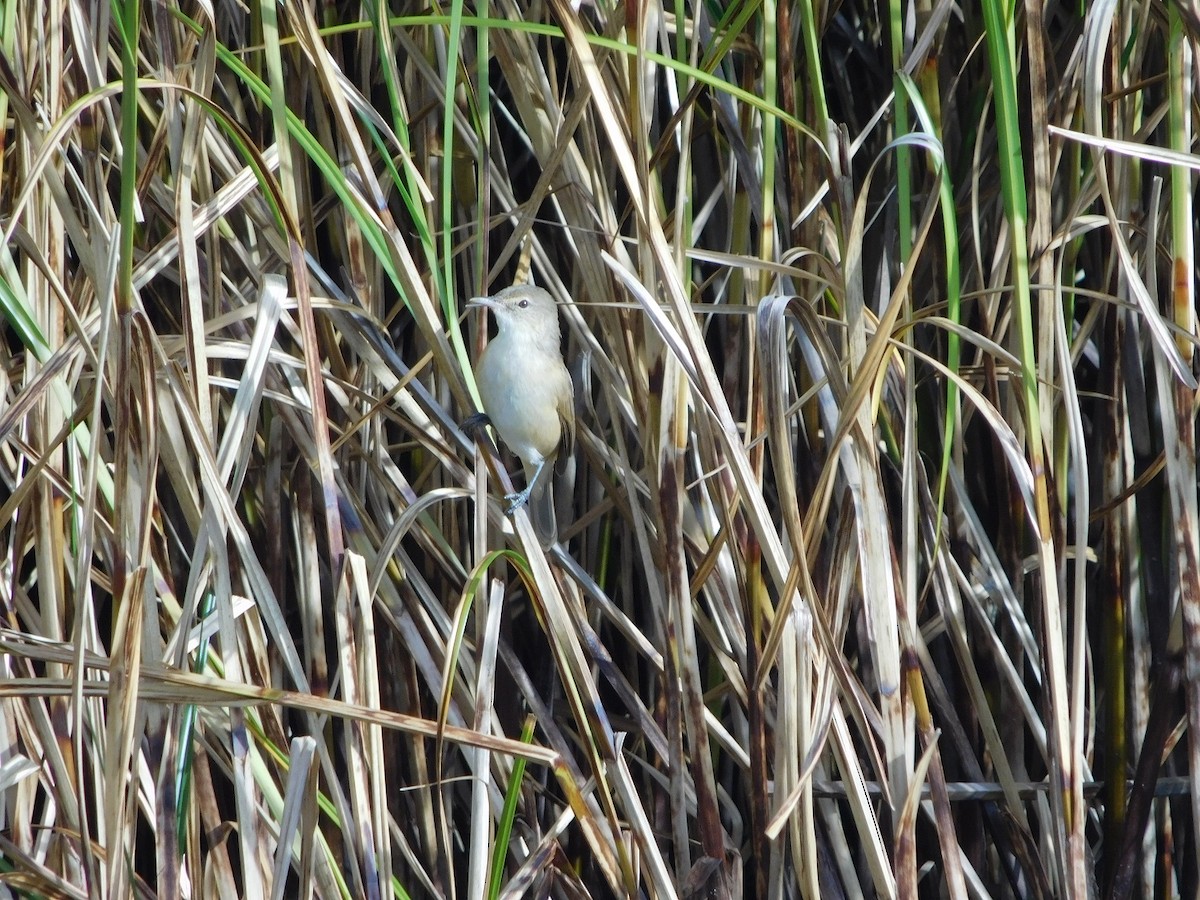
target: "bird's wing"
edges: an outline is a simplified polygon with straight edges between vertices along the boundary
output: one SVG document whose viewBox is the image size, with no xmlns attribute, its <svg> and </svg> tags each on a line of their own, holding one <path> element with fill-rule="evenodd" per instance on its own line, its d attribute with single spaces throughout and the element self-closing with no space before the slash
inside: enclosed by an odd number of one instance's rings
<svg viewBox="0 0 1200 900">
<path fill-rule="evenodd" d="M 567 375 L 569 389 L 559 395 L 557 403 L 557 411 L 560 422 L 560 443 L 558 451 L 561 458 L 566 458 L 572 456 L 575 439 L 575 414 L 573 390 L 569 375 Z"/>
</svg>

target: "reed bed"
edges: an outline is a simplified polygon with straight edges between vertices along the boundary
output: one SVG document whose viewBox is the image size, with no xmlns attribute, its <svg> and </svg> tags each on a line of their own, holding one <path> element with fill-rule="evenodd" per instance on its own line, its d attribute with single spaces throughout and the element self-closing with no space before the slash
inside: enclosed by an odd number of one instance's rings
<svg viewBox="0 0 1200 900">
<path fill-rule="evenodd" d="M 1197 895 L 1200 753 L 1200 517 L 1197 506 L 1195 315 L 1196 16 L 1186 4 L 1001 2 L 515 3 L 84 2 L 0 5 L 0 542 L 0 895 L 27 897 L 361 897 L 1162 898 Z M 479 408 L 472 370 L 490 328 L 464 301 L 529 278 L 559 299 L 579 425 L 574 453 L 558 471 L 560 542 L 543 552 L 525 513 L 503 514 L 514 458 L 461 424 Z"/>
</svg>

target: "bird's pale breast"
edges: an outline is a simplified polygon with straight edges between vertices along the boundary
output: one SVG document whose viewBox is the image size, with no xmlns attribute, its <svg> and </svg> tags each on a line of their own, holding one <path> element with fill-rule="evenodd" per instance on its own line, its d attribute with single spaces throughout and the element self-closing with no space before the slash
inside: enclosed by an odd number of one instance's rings
<svg viewBox="0 0 1200 900">
<path fill-rule="evenodd" d="M 478 379 L 484 408 L 504 443 L 527 464 L 535 464 L 555 451 L 562 435 L 557 400 L 562 396 L 565 382 L 569 393 L 569 376 L 562 364 L 546 366 L 530 365 L 530 353 L 502 333 L 489 344 L 479 364 Z"/>
</svg>

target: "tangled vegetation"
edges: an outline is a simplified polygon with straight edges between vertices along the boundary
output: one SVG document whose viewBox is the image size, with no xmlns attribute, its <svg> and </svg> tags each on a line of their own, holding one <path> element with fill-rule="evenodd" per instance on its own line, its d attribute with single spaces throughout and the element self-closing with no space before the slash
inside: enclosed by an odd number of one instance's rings
<svg viewBox="0 0 1200 900">
<path fill-rule="evenodd" d="M 359 3 L 65 2 L 0 4 L 0 311 L 0 895 L 36 897 L 1194 897 L 1200 772 L 1200 556 L 1195 413 L 1195 12 L 1177 1 L 754 3 Z M 490 327 L 465 301 L 528 278 L 558 298 L 577 414 L 575 453 L 557 473 L 559 542 L 544 552 L 524 511 L 503 513 L 520 465 L 488 435 L 461 426 L 479 408 L 472 370 Z"/>
</svg>

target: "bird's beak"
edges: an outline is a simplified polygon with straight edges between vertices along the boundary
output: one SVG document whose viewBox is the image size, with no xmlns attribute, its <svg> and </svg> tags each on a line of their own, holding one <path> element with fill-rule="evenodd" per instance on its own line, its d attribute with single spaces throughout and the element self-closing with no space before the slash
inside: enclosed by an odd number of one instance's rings
<svg viewBox="0 0 1200 900">
<path fill-rule="evenodd" d="M 499 304 L 494 298 L 488 297 L 474 297 L 469 300 L 467 304 L 468 307 L 495 309 Z"/>
</svg>

